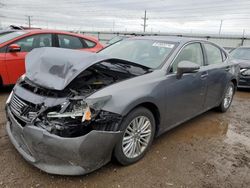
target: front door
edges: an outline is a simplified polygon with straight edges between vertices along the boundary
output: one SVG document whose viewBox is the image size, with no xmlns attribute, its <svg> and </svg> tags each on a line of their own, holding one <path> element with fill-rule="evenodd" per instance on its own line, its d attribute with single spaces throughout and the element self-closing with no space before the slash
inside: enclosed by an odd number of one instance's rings
<svg viewBox="0 0 250 188">
<path fill-rule="evenodd" d="M 166 109 L 167 107 L 166 114 L 166 125 L 165 129 L 170 128 L 202 112 L 205 98 L 206 88 L 207 71 L 205 70 L 204 63 L 204 57 L 200 42 L 195 42 L 197 43 L 192 43 L 185 46 L 177 56 L 174 61 L 171 68 L 166 87 Z M 176 78 L 177 66 L 180 61 L 189 61 L 197 64 L 201 67 L 197 72 L 193 73 L 189 73 L 183 74 L 182 78 L 178 79 Z"/>
<path fill-rule="evenodd" d="M 14 43 L 19 45 L 21 48 L 20 52 L 9 52 L 7 47 L 6 57 L 5 55 L 6 68 L 8 73 L 9 79 L 9 84 L 15 84 L 17 80 L 21 75 L 25 73 L 25 57 L 32 49 L 42 47 L 48 47 L 52 46 L 52 39 L 51 34 L 37 34 L 39 35 L 34 35 L 26 37 L 14 42 Z"/>
</svg>

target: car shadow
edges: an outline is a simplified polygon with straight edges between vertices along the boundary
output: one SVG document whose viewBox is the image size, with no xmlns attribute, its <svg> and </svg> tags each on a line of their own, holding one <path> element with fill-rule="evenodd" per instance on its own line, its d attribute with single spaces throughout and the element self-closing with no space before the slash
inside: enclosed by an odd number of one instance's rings
<svg viewBox="0 0 250 188">
<path fill-rule="evenodd" d="M 10 85 L 8 86 L 4 86 L 0 87 L 0 94 L 6 94 L 11 92 L 14 86 L 15 85 Z"/>
<path fill-rule="evenodd" d="M 248 92 L 250 92 L 250 88 L 237 88 L 237 91 Z"/>
</svg>

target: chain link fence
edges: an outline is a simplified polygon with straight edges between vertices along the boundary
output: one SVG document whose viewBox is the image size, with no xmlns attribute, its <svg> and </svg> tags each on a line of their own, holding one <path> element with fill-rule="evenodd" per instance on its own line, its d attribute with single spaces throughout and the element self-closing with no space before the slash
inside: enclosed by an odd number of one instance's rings
<svg viewBox="0 0 250 188">
<path fill-rule="evenodd" d="M 79 32 L 88 35 L 93 36 L 99 39 L 101 43 L 106 44 L 107 44 L 108 41 L 116 36 L 126 36 L 130 37 L 135 36 L 170 36 L 187 37 L 200 39 L 207 40 L 213 42 L 214 42 L 228 50 L 230 50 L 244 45 L 245 46 L 249 45 L 250 47 L 250 38 L 244 36 L 222 35 L 209 35 L 181 34 L 158 33 L 147 33 L 137 32 L 133 33 L 129 32 L 95 32 L 88 31 L 84 32 Z"/>
</svg>

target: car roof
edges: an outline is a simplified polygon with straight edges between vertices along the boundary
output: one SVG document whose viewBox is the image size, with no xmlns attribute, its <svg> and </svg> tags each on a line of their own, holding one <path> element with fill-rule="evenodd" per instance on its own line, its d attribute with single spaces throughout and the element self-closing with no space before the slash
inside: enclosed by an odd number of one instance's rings
<svg viewBox="0 0 250 188">
<path fill-rule="evenodd" d="M 0 30 L 0 35 L 1 33 L 14 32 L 14 31 L 20 31 L 20 30 Z M 23 31 L 21 30 L 21 31 Z"/>
<path fill-rule="evenodd" d="M 66 34 L 76 36 L 83 38 L 84 38 L 97 42 L 99 41 L 94 37 L 88 36 L 81 34 L 71 32 L 67 31 L 56 30 L 46 29 L 32 29 L 30 30 L 15 30 L 18 31 L 22 31 L 26 32 L 30 34 L 48 33 L 64 34 Z"/>
<path fill-rule="evenodd" d="M 211 41 L 203 39 L 197 38 L 193 38 L 178 36 L 135 36 L 137 37 L 133 37 L 128 39 L 125 39 L 123 40 L 138 39 L 152 40 L 159 41 L 170 42 L 177 43 L 181 46 L 189 42 L 201 42 L 210 43 L 216 46 L 222 50 L 226 52 L 225 49 L 224 49 L 219 45 Z"/>
<path fill-rule="evenodd" d="M 205 40 L 198 39 L 194 38 L 182 37 L 172 36 L 137 36 L 132 38 L 137 39 L 146 39 L 151 40 L 166 41 L 173 42 L 184 43 L 192 41 L 207 41 Z"/>
<path fill-rule="evenodd" d="M 69 33 L 70 33 L 70 32 L 58 30 L 46 29 L 28 29 L 24 31 L 35 33 L 39 33 L 43 32 L 50 33 L 66 33 L 64 32 Z"/>
</svg>

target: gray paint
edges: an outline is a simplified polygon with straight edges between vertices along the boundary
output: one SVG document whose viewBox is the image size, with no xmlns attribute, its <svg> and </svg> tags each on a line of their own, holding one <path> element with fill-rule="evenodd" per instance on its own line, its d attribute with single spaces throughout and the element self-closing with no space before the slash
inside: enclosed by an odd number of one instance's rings
<svg viewBox="0 0 250 188">
<path fill-rule="evenodd" d="M 216 106 L 221 102 L 227 85 L 232 79 L 238 80 L 236 64 L 230 62 L 229 58 L 219 65 L 203 66 L 195 73 L 187 73 L 183 75 L 181 79 L 177 79 L 175 74 L 169 72 L 169 67 L 176 56 L 185 45 L 194 42 L 206 42 L 197 40 L 167 37 L 145 37 L 142 39 L 170 41 L 178 43 L 179 45 L 160 69 L 155 70 L 149 73 L 113 84 L 102 89 L 90 95 L 87 99 L 92 99 L 109 95 L 112 96 L 102 109 L 108 111 L 123 115 L 124 116 L 137 106 L 143 103 L 150 103 L 156 106 L 160 115 L 157 136 L 183 122 Z M 97 132 L 91 132 L 81 138 L 72 138 L 72 142 L 67 143 L 67 139 L 52 135 L 31 125 L 16 134 L 9 129 L 10 125 L 7 125 L 8 133 L 11 139 L 15 138 L 19 144 L 18 135 L 20 134 L 27 138 L 26 143 L 31 148 L 43 143 L 44 147 L 42 151 L 51 155 L 61 155 L 64 157 L 59 160 L 54 158 L 52 159 L 46 155 L 37 157 L 35 151 L 30 151 L 34 157 L 34 161 L 27 159 L 32 163 L 39 168 L 49 173 L 72 174 L 84 174 L 93 170 L 105 164 L 110 158 L 115 143 L 119 133 Z M 62 89 L 81 72 L 88 67 L 96 63 L 105 59 L 97 54 L 93 54 L 78 52 L 72 50 L 52 49 L 47 48 L 37 50 L 28 57 L 27 64 L 29 72 L 26 74 L 30 79 L 39 85 L 43 85 L 49 88 Z M 27 100 L 37 103 L 44 101 L 49 107 L 61 103 L 59 99 L 38 96 L 30 92 L 25 91 L 17 85 L 14 90 L 15 94 L 24 99 L 28 96 Z M 7 116 L 13 127 L 19 127 L 13 118 L 11 118 L 11 113 L 8 109 L 7 103 Z M 52 75 L 51 70 L 55 66 L 65 67 L 61 72 Z M 80 147 L 86 151 L 86 155 L 80 155 L 78 150 L 75 149 Z M 43 160 L 40 164 L 35 161 L 38 159 Z M 18 150 L 18 144 L 12 141 L 16 147 Z M 57 145 L 58 139 L 62 145 Z M 52 152 L 58 149 L 58 154 Z M 90 158 L 88 158 L 87 152 L 90 152 Z M 94 157 L 95 152 L 100 153 Z M 70 158 L 72 154 L 77 157 Z M 105 140 L 105 146 L 103 146 L 103 140 Z M 67 165 L 60 160 L 66 161 Z M 39 65 L 37 69 L 35 62 Z M 57 80 L 50 80 L 50 77 Z M 59 74 L 64 74 L 60 78 Z M 43 55 L 39 56 L 40 52 Z M 36 143 L 32 146 L 31 143 Z M 87 64 L 81 63 L 82 61 Z"/>
<path fill-rule="evenodd" d="M 248 76 L 242 75 L 240 72 L 239 77 L 239 81 L 238 88 L 250 88 L 250 77 Z M 233 61 L 236 61 L 234 62 L 239 63 L 240 69 L 250 69 L 250 60 L 237 59 L 233 59 Z M 244 46 L 240 47 L 234 50 L 241 49 L 248 49 L 250 52 L 249 48 L 250 50 L 250 47 L 248 46 Z"/>
<path fill-rule="evenodd" d="M 33 125 L 30 125 L 23 127 L 16 121 L 9 109 L 7 109 L 9 120 L 6 127 L 8 135 L 12 143 L 18 151 L 24 158 L 27 161 L 43 171 L 53 174 L 59 174 L 76 175 L 85 174 L 99 168 L 110 161 L 113 148 L 121 133 L 117 132 L 92 131 L 88 134 L 77 138 L 63 138 L 51 134 L 44 130 Z"/>
</svg>

